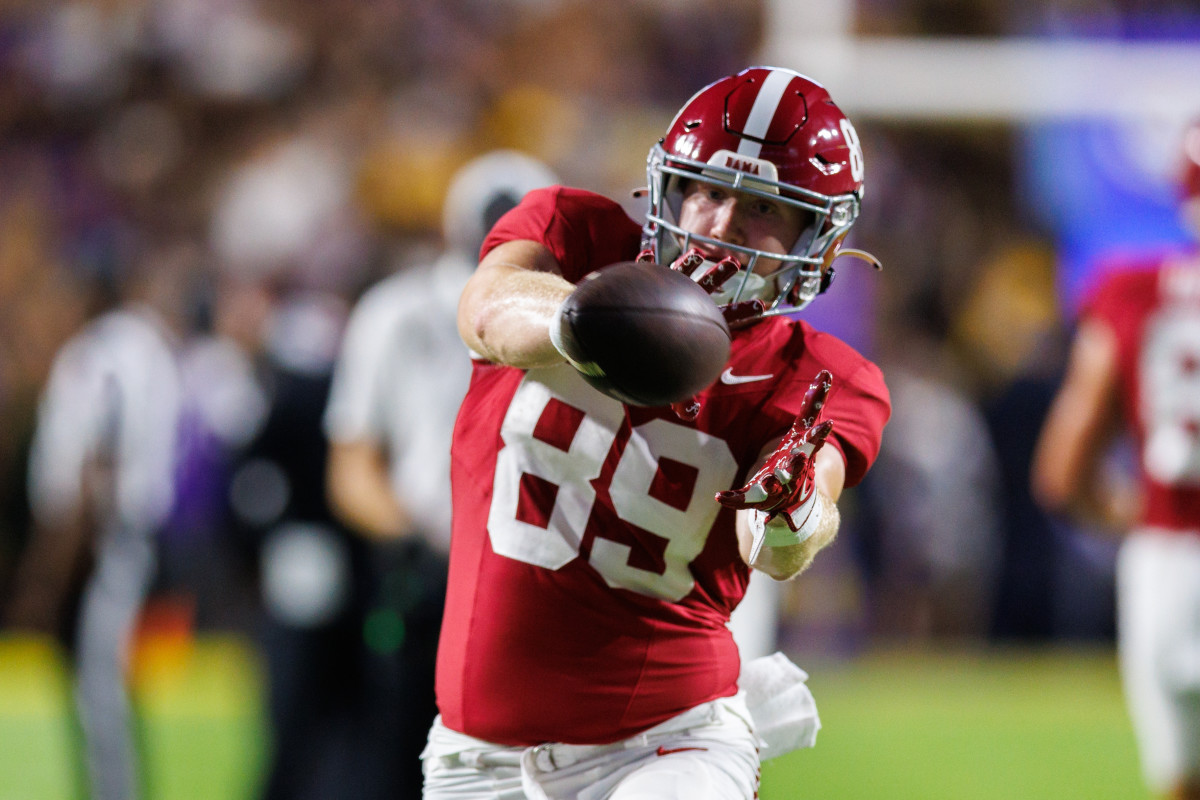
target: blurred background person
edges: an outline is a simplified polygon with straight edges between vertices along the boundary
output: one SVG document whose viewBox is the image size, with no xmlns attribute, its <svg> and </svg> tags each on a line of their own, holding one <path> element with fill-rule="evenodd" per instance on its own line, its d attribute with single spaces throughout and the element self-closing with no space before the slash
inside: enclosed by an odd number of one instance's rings
<svg viewBox="0 0 1200 800">
<path fill-rule="evenodd" d="M 265 338 L 251 357 L 266 401 L 262 425 L 232 459 L 228 489 L 233 531 L 259 594 L 257 622 L 251 626 L 264 661 L 269 755 L 264 767 L 261 797 L 272 800 L 381 797 L 382 765 L 370 758 L 366 723 L 376 700 L 364 678 L 365 656 L 361 637 L 367 582 L 366 549 L 331 514 L 323 489 L 327 447 L 320 426 L 345 305 L 322 294 L 280 289 L 272 297 Z"/>
<path fill-rule="evenodd" d="M 334 518 L 323 490 L 328 446 L 320 428 L 335 359 L 349 307 L 347 298 L 370 257 L 365 222 L 354 200 L 354 158 L 360 153 L 355 95 L 335 102 L 303 104 L 288 124 L 275 120 L 254 128 L 241 149 L 236 163 L 218 188 L 208 228 L 210 246 L 218 264 L 214 307 L 215 330 L 242 350 L 261 395 L 262 408 L 246 408 L 247 419 L 257 412 L 258 422 L 231 455 L 227 485 L 230 529 L 259 598 L 252 630 L 264 660 L 269 744 L 259 795 L 266 800 L 386 798 L 386 762 L 377 757 L 369 724 L 380 698 L 369 680 L 362 635 L 369 583 L 366 546 Z"/>
<path fill-rule="evenodd" d="M 167 249 L 147 245 L 130 269 L 101 276 L 105 282 L 96 293 L 96 316 L 58 353 L 41 400 L 29 462 L 29 490 L 34 529 L 17 570 L 6 622 L 13 627 L 59 634 L 72 657 L 76 708 L 82 731 L 89 796 L 96 800 L 128 800 L 142 795 L 134 716 L 127 690 L 130 650 L 138 617 L 156 573 L 159 545 L 156 539 L 173 506 L 175 446 L 181 399 L 177 358 L 180 273 L 172 267 Z"/>
<path fill-rule="evenodd" d="M 1126 699 L 1139 743 L 1143 770 L 1148 786 L 1174 800 L 1200 799 L 1200 252 L 1193 246 L 1109 264 L 1083 306 L 1063 382 L 1048 415 L 1035 451 L 1032 474 L 1034 494 L 1050 510 L 1126 531 L 1117 563 L 1118 649 Z M 1200 124 L 1194 124 L 1185 134 L 1182 214 L 1194 233 L 1200 236 Z M 1124 434 L 1132 439 L 1135 465 L 1125 464 L 1111 445 Z"/>
<path fill-rule="evenodd" d="M 446 193 L 442 225 L 443 253 L 428 263 L 406 266 L 368 290 L 359 300 L 346 326 L 323 424 L 329 440 L 327 487 L 329 502 L 340 521 L 370 544 L 371 590 L 363 634 L 379 690 L 372 708 L 376 734 L 371 746 L 392 783 L 388 797 L 420 798 L 423 782 L 419 757 L 437 711 L 433 689 L 435 660 L 445 594 L 450 530 L 450 442 L 455 417 L 470 378 L 470 358 L 457 332 L 456 309 L 462 287 L 475 268 L 485 233 L 530 190 L 555 183 L 556 177 L 545 164 L 517 151 L 501 150 L 478 156 L 457 171 Z"/>
</svg>

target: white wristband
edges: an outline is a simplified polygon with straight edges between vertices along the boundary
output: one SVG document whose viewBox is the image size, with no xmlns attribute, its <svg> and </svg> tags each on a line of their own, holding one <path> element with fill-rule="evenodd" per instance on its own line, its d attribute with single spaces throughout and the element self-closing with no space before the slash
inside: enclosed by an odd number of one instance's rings
<svg viewBox="0 0 1200 800">
<path fill-rule="evenodd" d="M 762 546 L 781 547 L 801 544 L 809 539 L 818 529 L 823 513 L 822 506 L 817 503 L 817 491 L 813 490 L 805 501 L 795 508 L 780 512 L 772 519 L 767 512 L 752 510 L 749 515 L 749 524 L 752 535 L 751 564 L 756 559 Z M 790 517 L 796 531 L 782 518 L 785 513 Z"/>
</svg>

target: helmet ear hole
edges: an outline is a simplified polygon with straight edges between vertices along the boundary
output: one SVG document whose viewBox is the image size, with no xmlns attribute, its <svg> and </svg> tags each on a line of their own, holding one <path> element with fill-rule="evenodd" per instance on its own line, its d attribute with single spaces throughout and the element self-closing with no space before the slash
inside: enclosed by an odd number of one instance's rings
<svg viewBox="0 0 1200 800">
<path fill-rule="evenodd" d="M 836 274 L 836 272 L 833 266 L 829 265 L 824 270 L 821 277 L 820 285 L 818 290 L 818 294 L 823 294 L 829 289 L 833 282 Z"/>
</svg>

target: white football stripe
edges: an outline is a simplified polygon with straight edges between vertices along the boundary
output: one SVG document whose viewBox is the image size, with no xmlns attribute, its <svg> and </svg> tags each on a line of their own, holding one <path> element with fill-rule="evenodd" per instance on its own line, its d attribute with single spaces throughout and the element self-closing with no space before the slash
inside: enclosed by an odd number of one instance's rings
<svg viewBox="0 0 1200 800">
<path fill-rule="evenodd" d="M 772 70 L 764 81 L 755 100 L 745 125 L 744 134 L 760 138 L 765 138 L 784 92 L 794 77 L 793 73 L 782 70 Z M 761 144 L 750 139 L 742 138 L 737 151 L 739 155 L 758 157 L 761 150 Z"/>
</svg>

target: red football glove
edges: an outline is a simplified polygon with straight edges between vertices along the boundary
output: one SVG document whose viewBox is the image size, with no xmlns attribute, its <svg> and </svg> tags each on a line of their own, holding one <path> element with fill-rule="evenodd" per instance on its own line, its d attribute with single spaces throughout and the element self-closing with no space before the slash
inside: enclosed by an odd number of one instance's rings
<svg viewBox="0 0 1200 800">
<path fill-rule="evenodd" d="M 762 315 L 766 308 L 764 301 L 755 299 L 720 306 L 723 316 L 731 329 L 745 326 Z M 741 270 L 741 264 L 733 256 L 727 256 L 718 262 L 701 277 L 696 282 L 710 294 L 719 290 L 731 278 Z M 693 248 L 674 261 L 671 268 L 691 277 L 699 267 L 707 263 L 711 265 L 697 249 Z"/>
<path fill-rule="evenodd" d="M 761 513 L 761 528 L 754 531 L 755 539 L 750 558 L 751 562 L 756 558 L 769 528 L 781 529 L 783 525 L 793 534 L 804 534 L 796 540 L 803 541 L 813 530 L 804 531 L 809 522 L 814 530 L 816 521 L 812 517 L 816 499 L 813 466 L 816 454 L 823 445 L 833 426 L 832 421 L 817 422 L 827 395 L 832 385 L 832 375 L 822 369 L 807 391 L 799 414 L 791 428 L 757 473 L 740 489 L 724 491 L 716 494 L 716 500 L 723 505 L 735 509 L 750 509 Z"/>
<path fill-rule="evenodd" d="M 742 266 L 734 257 L 727 257 L 714 264 L 706 260 L 699 250 L 692 248 L 675 260 L 669 267 L 690 277 L 704 264 L 713 265 L 695 282 L 710 294 L 719 290 L 723 284 L 739 272 Z M 746 325 L 758 319 L 767 308 L 762 301 L 756 299 L 720 306 L 723 316 L 731 329 Z M 670 407 L 681 420 L 692 421 L 698 416 L 701 406 L 697 398 L 693 397 L 683 401 L 672 403 Z M 640 261 L 653 261 L 653 252 L 645 249 L 636 259 Z"/>
</svg>

